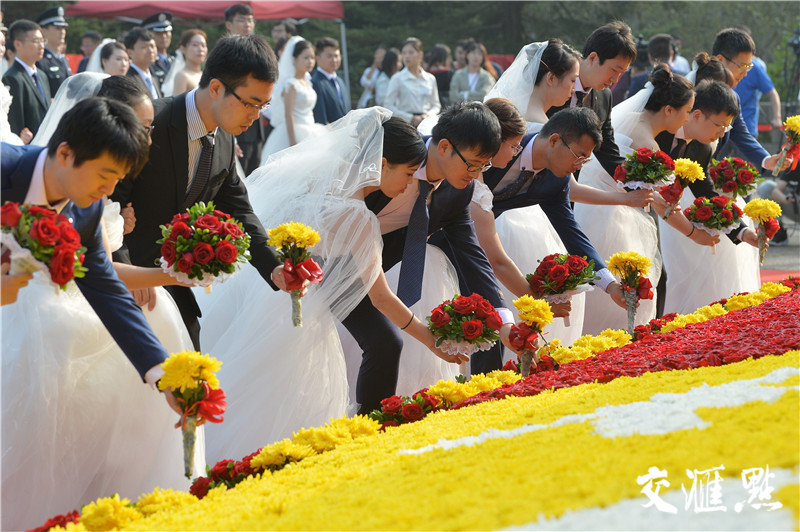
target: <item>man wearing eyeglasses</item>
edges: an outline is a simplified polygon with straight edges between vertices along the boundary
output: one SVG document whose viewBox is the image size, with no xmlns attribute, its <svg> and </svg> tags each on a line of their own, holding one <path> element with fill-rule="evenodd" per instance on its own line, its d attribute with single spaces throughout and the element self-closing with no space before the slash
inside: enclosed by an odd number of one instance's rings
<svg viewBox="0 0 800 532">
<path fill-rule="evenodd" d="M 756 48 L 753 39 L 745 31 L 735 28 L 728 28 L 719 32 L 716 36 L 712 48 L 712 55 L 722 62 L 733 77 L 735 87 L 748 73 L 753 66 L 753 59 Z M 726 144 L 731 141 L 747 160 L 755 166 L 759 171 L 774 170 L 779 154 L 771 155 L 761 145 L 747 127 L 740 113 L 733 121 L 731 130 L 720 141 L 714 154 L 714 158 L 719 159 Z M 787 167 L 792 163 L 788 157 L 782 169 Z"/>
<path fill-rule="evenodd" d="M 8 117 L 12 132 L 25 138 L 30 141 L 36 133 L 50 105 L 51 97 L 48 79 L 46 73 L 36 66 L 36 62 L 43 57 L 45 46 L 43 35 L 38 24 L 30 20 L 20 19 L 11 24 L 8 33 L 8 48 L 15 54 L 15 60 L 1 80 L 4 86 L 8 86 L 12 99 Z"/>
<path fill-rule="evenodd" d="M 119 185 L 111 198 L 125 206 L 131 202 L 136 213 L 136 227 L 124 239 L 124 245 L 115 255 L 115 261 L 150 267 L 162 255 L 157 241 L 161 236 L 160 225 L 170 223 L 172 217 L 198 202 L 214 202 L 215 207 L 241 222 L 251 238 L 251 263 L 273 289 L 286 289 L 281 266 L 271 248 L 267 246 L 266 232 L 253 212 L 247 196 L 246 188 L 236 169 L 234 150 L 234 136 L 242 133 L 259 117 L 260 111 L 269 104 L 278 73 L 276 56 L 262 37 L 253 34 L 229 36 L 221 39 L 209 55 L 198 88 L 187 93 L 154 101 L 155 115 L 148 163 L 135 180 L 127 180 Z M 190 288 L 170 285 L 169 290 L 178 306 L 196 349 L 200 350 L 199 337 L 199 308 Z M 150 300 L 145 296 L 138 302 L 143 305 Z"/>
</svg>

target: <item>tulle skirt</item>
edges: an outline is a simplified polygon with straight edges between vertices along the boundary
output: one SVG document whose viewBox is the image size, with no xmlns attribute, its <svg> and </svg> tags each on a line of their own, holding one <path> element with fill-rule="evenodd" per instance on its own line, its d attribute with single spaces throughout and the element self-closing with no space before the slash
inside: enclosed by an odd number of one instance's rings
<svg viewBox="0 0 800 532">
<path fill-rule="evenodd" d="M 496 221 L 496 230 L 505 251 L 524 274 L 533 273 L 542 258 L 553 253 L 567 253 L 566 248 L 547 217 L 539 205 L 505 211 Z M 557 318 L 543 330 L 544 337 L 548 342 L 554 339 L 560 340 L 562 344 L 568 346 L 581 336 L 584 318 L 585 294 L 579 294 L 571 298 L 571 310 L 569 318 L 569 326 L 565 325 L 565 320 Z M 515 296 L 505 287 L 501 285 L 506 303 L 518 319 L 516 309 L 512 303 Z M 504 361 L 516 355 L 509 350 L 505 350 Z"/>
<path fill-rule="evenodd" d="M 181 432 L 173 427 L 179 416 L 169 408 L 162 395 L 143 383 L 137 372 L 113 340 L 73 282 L 66 292 L 59 292 L 37 272 L 29 285 L 21 290 L 17 303 L 2 307 L 2 511 L 2 529 L 16 530 L 37 527 L 50 517 L 71 511 L 98 498 L 118 493 L 133 500 L 157 487 L 187 490 L 190 483 L 184 476 Z M 176 306 L 165 290 L 159 289 L 156 310 L 149 317 L 165 347 L 171 352 L 190 348 L 191 343 Z M 203 436 L 200 428 L 194 470 L 201 473 L 205 469 Z"/>
<path fill-rule="evenodd" d="M 665 304 L 665 313 L 676 312 L 682 314 L 691 313 L 701 307 L 737 293 L 758 291 L 760 285 L 760 268 L 758 260 L 758 249 L 746 243 L 734 244 L 727 236 L 722 235 L 713 254 L 710 246 L 699 246 L 661 220 L 661 244 L 664 263 L 667 273 L 667 288 Z M 684 209 L 690 206 L 695 198 L 690 190 L 686 189 L 681 200 L 681 205 Z M 745 215 L 743 219 L 749 228 L 754 228 L 754 222 Z M 745 201 L 738 197 L 737 204 L 743 209 Z"/>
</svg>

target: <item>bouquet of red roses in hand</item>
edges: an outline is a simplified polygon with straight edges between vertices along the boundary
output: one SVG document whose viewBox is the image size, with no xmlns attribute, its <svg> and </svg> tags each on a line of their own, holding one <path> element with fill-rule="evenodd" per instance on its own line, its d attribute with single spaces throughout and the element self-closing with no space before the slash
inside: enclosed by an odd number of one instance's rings
<svg viewBox="0 0 800 532">
<path fill-rule="evenodd" d="M 766 243 L 773 237 L 780 227 L 779 223 L 776 218 L 781 215 L 781 207 L 775 202 L 771 200 L 757 198 L 748 202 L 744 208 L 744 213 L 758 223 L 757 232 L 760 261 L 762 265 L 765 256 L 766 248 Z"/>
<path fill-rule="evenodd" d="M 156 242 L 161 244 L 162 257 L 158 260 L 163 270 L 184 283 L 208 287 L 217 282 L 224 282 L 251 258 L 248 249 L 250 245 L 250 236 L 244 232 L 241 224 L 227 214 L 215 209 L 213 202 L 206 203 L 200 202 L 191 207 L 184 213 L 176 214 L 169 224 L 160 226 L 162 238 Z"/>
<path fill-rule="evenodd" d="M 743 211 L 736 204 L 734 200 L 725 196 L 716 196 L 710 199 L 702 196 L 694 200 L 692 205 L 684 210 L 685 217 L 696 227 L 703 230 L 712 235 L 726 234 L 730 232 L 740 224 Z M 716 247 L 712 246 L 712 255 Z"/>
<path fill-rule="evenodd" d="M 417 421 L 425 417 L 426 415 L 439 409 L 440 399 L 427 393 L 428 389 L 425 388 L 415 393 L 412 397 L 395 395 L 381 401 L 381 410 L 373 410 L 369 415 L 370 418 L 381 423 L 383 429 L 390 426 L 398 426 L 402 424 Z"/>
<path fill-rule="evenodd" d="M 626 189 L 637 189 L 642 188 L 652 190 L 660 188 L 673 182 L 673 173 L 675 166 L 671 157 L 663 151 L 654 152 L 650 149 L 643 147 L 626 156 L 626 162 L 617 167 L 614 173 L 614 180 Z"/>
<path fill-rule="evenodd" d="M 532 294 L 537 298 L 543 299 L 551 304 L 568 302 L 573 295 L 592 290 L 593 286 L 589 282 L 600 279 L 594 272 L 594 263 L 592 259 L 587 262 L 586 257 L 556 253 L 544 257 L 533 274 L 526 275 Z M 569 327 L 569 319 L 565 316 L 564 321 L 565 325 Z"/>
<path fill-rule="evenodd" d="M 182 411 L 181 419 L 175 426 L 181 428 L 183 437 L 185 476 L 191 480 L 193 472 L 193 465 L 196 427 L 199 420 L 221 423 L 227 406 L 225 393 L 220 389 L 216 374 L 222 363 L 207 354 L 203 355 L 195 351 L 186 351 L 178 353 L 173 353 L 162 365 L 164 373 L 158 382 L 159 389 L 173 395 Z"/>
<path fill-rule="evenodd" d="M 289 222 L 268 230 L 269 239 L 268 244 L 276 248 L 279 258 L 284 261 L 283 274 L 292 299 L 292 315 L 294 327 L 302 326 L 301 303 L 301 294 L 304 282 L 319 283 L 323 281 L 323 272 L 319 265 L 311 258 L 310 249 L 320 241 L 320 236 L 315 230 L 301 223 Z"/>
<path fill-rule="evenodd" d="M 736 157 L 728 157 L 718 161 L 713 159 L 709 171 L 709 175 L 713 180 L 715 189 L 724 193 L 729 194 L 735 199 L 737 195 L 744 197 L 756 188 L 757 183 L 761 181 L 759 173 L 754 166 L 740 158 Z"/>
<path fill-rule="evenodd" d="M 534 362 L 534 355 L 538 349 L 538 336 L 543 331 L 544 327 L 553 321 L 553 315 L 549 304 L 543 300 L 524 295 L 513 302 L 518 311 L 521 322 L 512 326 L 509 335 L 509 341 L 514 348 L 524 350 L 519 358 L 521 362 L 520 372 L 523 377 L 530 375 L 531 366 Z"/>
<path fill-rule="evenodd" d="M 479 295 L 474 293 L 470 297 L 457 295 L 451 300 L 447 300 L 432 310 L 431 315 L 427 317 L 428 327 L 437 339 L 435 345 L 451 355 L 460 354 L 471 355 L 475 352 L 490 349 L 499 339 L 499 331 L 503 324 L 501 317 L 492 304 Z"/>
<path fill-rule="evenodd" d="M 628 325 L 628 331 L 633 338 L 635 329 L 634 325 L 637 305 L 639 299 L 653 299 L 652 283 L 646 276 L 652 263 L 649 258 L 634 252 L 617 252 L 608 261 L 608 269 L 619 276 L 627 309 Z"/>
<path fill-rule="evenodd" d="M 675 167 L 675 181 L 670 185 L 666 185 L 660 189 L 660 194 L 668 204 L 665 214 L 662 218 L 666 221 L 672 212 L 673 208 L 678 204 L 685 188 L 692 182 L 705 179 L 705 175 L 701 166 L 697 163 L 689 159 L 681 158 L 674 161 Z"/>
<path fill-rule="evenodd" d="M 784 123 L 784 132 L 788 141 L 782 147 L 778 160 L 773 170 L 773 176 L 777 176 L 781 171 L 787 156 L 793 157 L 793 161 L 790 170 L 794 170 L 797 166 L 800 155 L 800 115 L 789 116 Z"/>
<path fill-rule="evenodd" d="M 25 272 L 48 271 L 52 282 L 65 290 L 68 282 L 74 278 L 82 278 L 87 270 L 82 264 L 86 248 L 81 245 L 80 236 L 66 217 L 48 208 L 11 202 L 7 202 L 0 209 L 0 220 L 2 245 L 9 250 L 12 274 Z"/>
</svg>

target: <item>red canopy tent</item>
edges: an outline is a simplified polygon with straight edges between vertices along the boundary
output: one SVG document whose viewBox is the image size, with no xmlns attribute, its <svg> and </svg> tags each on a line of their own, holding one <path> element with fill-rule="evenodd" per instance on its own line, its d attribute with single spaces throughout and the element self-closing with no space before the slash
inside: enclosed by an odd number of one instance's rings
<svg viewBox="0 0 800 532">
<path fill-rule="evenodd" d="M 175 18 L 192 19 L 223 19 L 225 10 L 228 6 L 239 3 L 250 5 L 256 19 L 267 20 L 274 20 L 286 18 L 298 19 L 311 18 L 337 20 L 340 25 L 343 64 L 345 79 L 349 79 L 349 67 L 344 19 L 343 2 L 322 0 L 289 1 L 247 0 L 169 0 L 165 1 L 143 0 L 82 0 L 66 7 L 66 17 L 122 18 L 127 20 L 143 19 L 159 11 L 170 11 Z"/>
</svg>

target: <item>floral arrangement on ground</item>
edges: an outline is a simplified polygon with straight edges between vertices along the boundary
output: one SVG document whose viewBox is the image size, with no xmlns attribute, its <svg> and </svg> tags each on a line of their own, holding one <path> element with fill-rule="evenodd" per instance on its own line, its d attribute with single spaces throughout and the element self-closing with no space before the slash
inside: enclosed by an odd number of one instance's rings
<svg viewBox="0 0 800 532">
<path fill-rule="evenodd" d="M 766 283 L 758 293 L 737 295 L 687 315 L 670 316 L 661 323 L 651 323 L 633 343 L 625 331 L 607 331 L 596 337 L 583 337 L 570 347 L 548 345 L 548 355 L 559 363 L 523 379 L 511 370 L 475 377 L 467 383 L 443 382 L 420 392 L 419 402 L 435 406 L 421 419 L 381 431 L 379 423 L 363 417 L 335 420 L 325 427 L 300 430 L 293 438 L 269 445 L 242 460 L 219 462 L 189 494 L 155 490 L 134 504 L 118 497 L 98 500 L 60 522 L 69 530 L 315 529 L 453 529 L 483 530 L 516 527 L 527 529 L 595 528 L 598 522 L 611 529 L 757 529 L 796 530 L 800 524 L 800 293 L 791 279 L 783 284 Z M 511 494 L 540 494 L 522 499 Z"/>
</svg>

